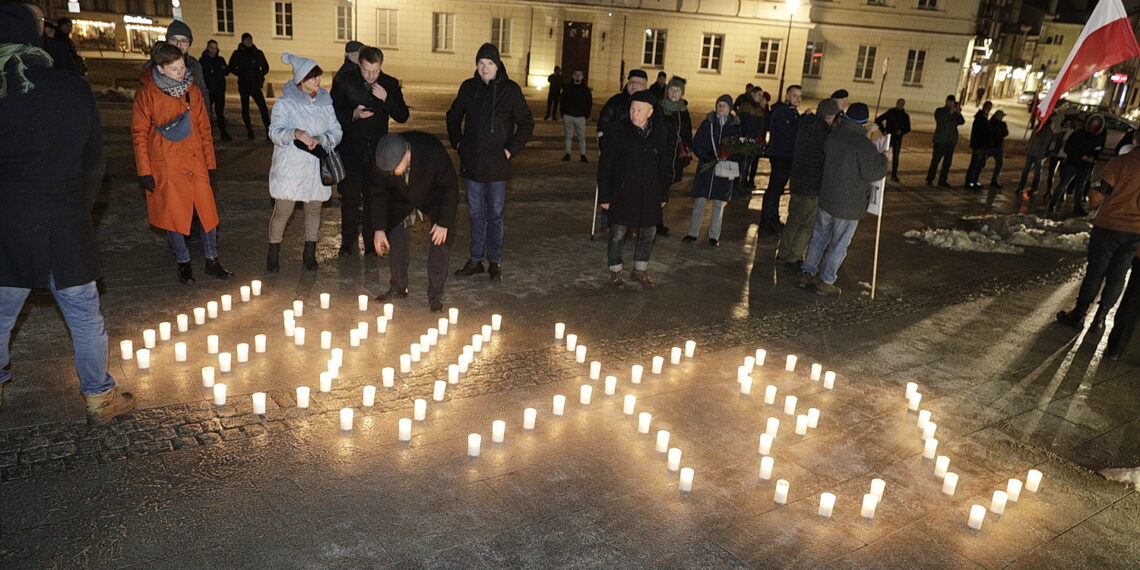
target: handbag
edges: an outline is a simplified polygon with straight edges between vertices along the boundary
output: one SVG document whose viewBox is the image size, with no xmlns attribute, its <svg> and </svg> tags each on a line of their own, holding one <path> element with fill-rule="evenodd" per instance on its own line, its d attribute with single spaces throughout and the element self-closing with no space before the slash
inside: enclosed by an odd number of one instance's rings
<svg viewBox="0 0 1140 570">
<path fill-rule="evenodd" d="M 678 141 L 676 157 L 676 161 L 685 164 L 690 163 L 693 155 L 691 146 L 682 141 Z"/>
<path fill-rule="evenodd" d="M 718 160 L 714 168 L 714 176 L 720 178 L 733 179 L 740 178 L 739 164 L 737 162 L 730 160 Z M 715 140 L 713 140 L 714 153 L 717 146 Z M 713 136 L 711 127 L 710 129 L 710 140 Z"/>
<path fill-rule="evenodd" d="M 189 102 L 190 98 L 188 91 L 186 97 L 187 103 L 185 111 L 173 120 L 162 125 L 156 125 L 155 128 L 158 133 L 165 138 L 173 142 L 178 142 L 185 139 L 191 133 L 190 106 Z"/>
<path fill-rule="evenodd" d="M 335 149 L 327 151 L 324 157 L 320 157 L 320 174 L 322 186 L 332 186 L 337 184 L 346 178 L 345 168 L 342 159 L 337 151 Z"/>
</svg>

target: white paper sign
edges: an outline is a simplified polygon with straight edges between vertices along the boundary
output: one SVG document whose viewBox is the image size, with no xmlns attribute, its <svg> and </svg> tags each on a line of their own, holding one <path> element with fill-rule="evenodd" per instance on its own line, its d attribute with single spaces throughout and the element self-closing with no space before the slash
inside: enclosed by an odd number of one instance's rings
<svg viewBox="0 0 1140 570">
<path fill-rule="evenodd" d="M 872 192 L 870 201 L 868 207 L 868 213 L 878 216 L 882 216 L 882 207 L 886 181 L 886 177 L 872 183 Z M 888 134 L 882 137 L 871 139 L 877 151 L 881 153 L 886 152 L 890 147 L 890 139 L 891 135 Z"/>
</svg>

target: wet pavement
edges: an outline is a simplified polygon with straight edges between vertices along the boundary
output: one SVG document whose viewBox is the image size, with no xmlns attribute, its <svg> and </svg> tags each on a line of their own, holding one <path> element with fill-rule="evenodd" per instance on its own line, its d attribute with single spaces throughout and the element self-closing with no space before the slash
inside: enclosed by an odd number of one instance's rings
<svg viewBox="0 0 1140 570">
<path fill-rule="evenodd" d="M 446 305 L 460 309 L 459 320 L 427 355 L 385 389 L 381 376 L 439 317 L 426 309 L 426 233 L 414 234 L 410 297 L 399 301 L 386 333 L 377 332 L 378 302 L 358 310 L 357 298 L 387 289 L 387 265 L 373 257 L 339 258 L 339 209 L 335 199 L 324 208 L 319 272 L 302 272 L 299 213 L 286 231 L 280 275 L 264 273 L 265 234 L 271 207 L 265 187 L 271 147 L 262 140 L 218 143 L 221 258 L 238 275 L 225 283 L 201 275 L 201 255 L 191 247 L 199 282 L 180 286 L 162 235 L 149 229 L 129 147 L 129 104 L 103 103 L 110 173 L 97 207 L 112 374 L 141 400 L 141 410 L 102 429 L 85 426 L 64 325 L 47 295 L 33 295 L 13 337 L 13 375 L 0 416 L 0 566 L 10 568 L 83 567 L 693 567 L 1126 567 L 1140 564 L 1140 495 L 1093 473 L 1101 468 L 1140 466 L 1140 355 L 1103 359 L 1103 338 L 1054 325 L 1053 314 L 1073 302 L 1084 262 L 1080 254 L 1033 248 L 1020 255 L 950 252 L 902 239 L 906 230 L 958 226 L 961 216 L 1018 211 L 1013 189 L 1021 156 L 1007 158 L 1004 192 L 987 194 L 923 187 L 930 136 L 916 132 L 903 155 L 902 183 L 888 186 L 875 300 L 869 298 L 876 218 L 864 219 L 840 275 L 841 297 L 827 300 L 795 287 L 798 275 L 773 261 L 776 237 L 756 234 L 760 195 L 739 197 L 728 205 L 720 248 L 681 243 L 690 213 L 686 179 L 676 185 L 666 215 L 673 236 L 657 240 L 649 270 L 658 287 L 608 287 L 604 240 L 589 240 L 594 164 L 562 163 L 562 124 L 541 120 L 508 191 L 503 281 L 449 277 Z M 157 345 L 149 371 L 118 357 L 120 339 L 142 344 L 142 332 L 228 293 L 235 308 Z M 228 404 L 215 407 L 199 369 L 218 362 L 205 348 L 210 334 L 228 351 L 265 333 L 268 350 L 218 376 L 228 387 Z M 960 477 L 955 495 L 945 496 L 904 395 L 906 382 L 915 382 L 937 426 L 938 451 Z M 971 504 L 989 506 L 992 492 L 1031 469 L 1044 472 L 1043 484 L 973 531 L 965 526 Z M 494 313 L 504 324 L 439 403 L 432 400 L 433 388 Z M 413 127 L 441 135 L 449 91 L 409 85 Z M 554 322 L 563 322 L 618 384 L 613 396 L 553 337 Z M 683 492 L 654 443 L 661 428 L 695 474 L 692 492 Z M 345 360 L 330 393 L 316 390 L 330 351 L 320 349 L 320 331 L 330 331 Z M 772 449 L 774 477 L 761 480 L 757 442 L 770 416 L 782 421 Z M 749 395 L 740 394 L 736 368 L 759 347 L 768 351 Z M 305 302 L 303 347 L 284 334 L 281 313 L 298 298 Z M 797 396 L 796 414 L 818 408 L 820 427 L 795 435 L 796 415 L 784 414 L 784 395 Z M 860 517 L 860 503 L 874 477 L 887 483 L 874 519 Z M 409 443 L 397 440 L 399 418 L 410 418 L 416 398 L 429 400 L 425 420 L 414 422 Z M 450 261 L 456 269 L 467 256 L 467 226 L 462 206 Z M 815 362 L 838 374 L 834 390 L 808 378 Z M 696 355 L 671 366 L 670 351 L 695 340 Z M 815 514 L 823 492 L 839 496 L 831 518 Z M 238 289 L 257 278 L 265 293 L 242 304 Z M 360 347 L 350 347 L 348 331 L 362 321 L 371 327 Z M 790 482 L 787 505 L 772 501 L 777 478 Z M 268 393 L 266 414 L 253 414 L 249 393 Z M 312 387 L 312 406 L 298 409 L 295 387 Z M 505 442 L 492 443 L 491 421 L 507 421 Z M 469 433 L 482 434 L 481 455 L 467 457 Z M 353 430 L 340 430 L 340 409 L 355 409 Z M 523 409 L 537 408 L 536 429 L 522 430 Z M 365 385 L 379 387 L 375 406 L 360 405 Z M 189 361 L 174 362 L 174 341 L 188 343 Z M 961 181 L 969 155 L 958 153 L 952 180 Z M 639 412 L 652 413 L 650 434 L 637 433 Z M 567 396 L 565 415 L 552 415 L 552 397 Z M 637 397 L 633 416 L 622 412 L 626 394 Z M 782 370 L 788 354 L 800 357 L 794 373 Z M 777 387 L 776 404 L 763 403 L 767 385 Z M 593 387 L 589 405 L 579 401 L 580 385 Z M 631 382 L 634 364 L 646 367 L 643 382 Z M 653 356 L 665 357 L 662 374 L 651 372 Z M 318 308 L 321 292 L 331 293 L 331 309 Z"/>
</svg>

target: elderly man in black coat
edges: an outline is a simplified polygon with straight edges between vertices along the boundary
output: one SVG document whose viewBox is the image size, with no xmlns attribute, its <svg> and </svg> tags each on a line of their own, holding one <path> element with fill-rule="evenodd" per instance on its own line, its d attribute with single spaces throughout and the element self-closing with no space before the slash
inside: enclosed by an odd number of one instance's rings
<svg viewBox="0 0 1140 570">
<path fill-rule="evenodd" d="M 376 298 L 381 302 L 408 296 L 409 236 L 411 227 L 419 220 L 427 219 L 431 221 L 428 261 L 428 295 L 430 311 L 437 312 L 443 311 L 443 297 L 448 268 L 449 240 L 450 229 L 454 227 L 458 202 L 458 179 L 448 151 L 434 135 L 413 131 L 399 134 L 390 134 L 378 140 L 375 155 L 377 173 L 369 187 L 373 204 L 374 248 L 378 255 L 391 250 L 389 290 Z"/>
<path fill-rule="evenodd" d="M 20 133 L 20 144 L 0 145 L 0 233 L 0 406 L 5 385 L 11 380 L 9 338 L 31 288 L 51 290 L 71 332 L 76 368 L 90 423 L 102 424 L 134 408 L 133 395 L 120 391 L 107 370 L 108 342 L 95 281 L 101 276 L 90 210 L 102 181 L 105 166 L 100 121 L 90 86 L 77 74 L 53 70 L 47 53 L 34 47 L 42 33 L 42 24 L 24 4 L 0 4 L 0 121 L 6 132 Z"/>
<path fill-rule="evenodd" d="M 634 269 L 629 276 L 647 288 L 655 285 L 646 272 L 658 223 L 662 222 L 662 209 L 668 201 L 668 192 L 673 176 L 673 156 L 676 143 L 670 129 L 659 119 L 652 117 L 657 101 L 647 90 L 633 94 L 627 120 L 617 122 L 606 134 L 608 142 L 602 152 L 597 177 L 600 207 L 609 213 L 611 228 L 608 249 L 608 259 L 611 285 L 623 286 L 623 249 L 628 232 L 632 229 L 638 230 L 634 259 Z"/>
</svg>

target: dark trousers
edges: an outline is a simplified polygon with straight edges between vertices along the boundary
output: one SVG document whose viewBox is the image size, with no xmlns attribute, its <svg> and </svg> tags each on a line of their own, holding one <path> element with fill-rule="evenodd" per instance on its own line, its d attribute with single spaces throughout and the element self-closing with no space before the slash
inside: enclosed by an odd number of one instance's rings
<svg viewBox="0 0 1140 570">
<path fill-rule="evenodd" d="M 410 252 L 410 229 L 400 223 L 387 234 L 391 248 L 389 257 L 390 277 L 390 290 L 397 291 L 402 291 L 408 288 L 408 275 Z M 448 238 L 442 245 L 429 244 L 428 263 L 427 265 L 428 281 L 427 294 L 429 301 L 437 300 L 442 301 L 448 271 L 449 257 L 449 244 L 451 236 L 450 230 Z"/>
<path fill-rule="evenodd" d="M 948 184 L 948 176 L 952 162 L 955 148 L 955 144 L 945 143 L 934 143 L 932 158 L 925 181 L 929 184 L 933 183 L 936 171 L 941 162 L 941 169 L 938 179 L 939 184 Z"/>
<path fill-rule="evenodd" d="M 261 89 L 247 91 L 245 90 L 239 90 L 239 94 L 241 105 L 241 110 L 243 122 L 248 132 L 252 132 L 252 128 L 250 112 L 250 97 L 254 100 L 259 110 L 262 119 L 263 127 L 267 129 L 270 124 L 270 117 L 264 96 Z"/>
<path fill-rule="evenodd" d="M 968 166 L 966 174 L 965 183 L 968 185 L 977 183 L 979 177 L 987 156 L 987 149 L 979 148 L 971 150 L 971 160 Z"/>
<path fill-rule="evenodd" d="M 1086 274 L 1082 282 L 1074 312 L 1082 317 L 1100 292 L 1100 307 L 1098 311 L 1106 312 L 1117 302 L 1124 286 L 1125 276 L 1140 246 L 1140 234 L 1111 230 L 1094 226 L 1090 236 Z"/>
<path fill-rule="evenodd" d="M 551 90 L 548 93 L 546 113 L 546 118 L 553 118 L 557 119 L 558 115 L 558 110 L 560 99 L 560 92 Z"/>
<path fill-rule="evenodd" d="M 1029 179 L 1030 172 L 1032 172 L 1032 177 L 1031 190 L 1035 192 L 1039 186 L 1043 157 L 1027 156 L 1026 161 L 1021 174 L 1018 187 L 1020 189 L 1024 189 Z"/>
<path fill-rule="evenodd" d="M 1107 351 L 1110 355 L 1115 354 L 1120 355 L 1128 345 L 1136 327 L 1137 321 L 1140 316 L 1140 259 L 1133 257 L 1131 264 L 1132 271 L 1122 297 L 1114 319 L 1115 323 L 1108 339 Z"/>
<path fill-rule="evenodd" d="M 224 110 L 225 104 L 225 90 L 212 90 L 209 92 L 219 134 L 225 135 L 227 132 L 226 127 Z"/>
<path fill-rule="evenodd" d="M 771 172 L 768 186 L 763 197 L 760 221 L 761 229 L 779 224 L 779 208 L 780 200 L 789 179 L 793 159 L 789 157 L 770 157 Z"/>
<path fill-rule="evenodd" d="M 743 187 L 747 189 L 751 189 L 755 188 L 755 177 L 757 172 L 760 156 L 758 155 L 746 156 L 743 162 L 741 170 L 744 174 L 743 179 Z"/>
<path fill-rule="evenodd" d="M 1056 156 L 1049 156 L 1047 162 L 1047 184 L 1048 192 L 1053 192 L 1055 176 L 1059 167 L 1064 159 Z"/>
<path fill-rule="evenodd" d="M 338 148 L 345 166 L 346 178 L 337 185 L 341 198 L 341 226 L 342 236 L 341 247 L 347 247 L 355 251 L 358 237 L 362 235 L 365 249 L 369 251 L 374 232 L 371 197 L 369 193 L 369 179 L 372 172 L 370 158 L 374 155 L 375 144 L 370 142 L 356 141 L 349 144 L 342 144 Z"/>
<path fill-rule="evenodd" d="M 902 144 L 903 135 L 892 135 L 890 144 L 892 153 L 892 157 L 891 178 L 898 178 L 898 168 Z"/>
</svg>

